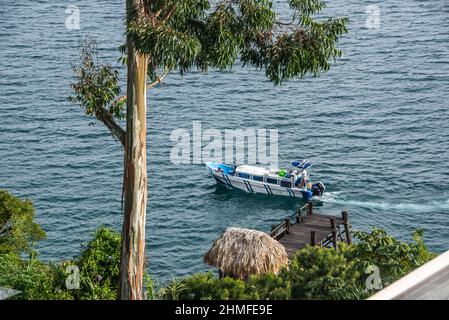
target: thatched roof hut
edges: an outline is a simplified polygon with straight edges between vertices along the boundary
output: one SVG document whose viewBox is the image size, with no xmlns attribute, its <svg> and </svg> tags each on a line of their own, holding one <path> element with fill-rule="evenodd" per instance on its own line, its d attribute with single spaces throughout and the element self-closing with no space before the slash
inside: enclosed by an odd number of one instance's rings
<svg viewBox="0 0 449 320">
<path fill-rule="evenodd" d="M 244 279 L 251 275 L 257 275 L 272 272 L 276 274 L 284 267 L 288 266 L 288 257 L 284 246 L 264 232 L 253 230 L 238 228 L 228 228 L 221 237 L 214 242 L 211 248 L 206 254 L 203 261 L 208 264 L 219 268 L 222 274 L 225 276 Z"/>
</svg>

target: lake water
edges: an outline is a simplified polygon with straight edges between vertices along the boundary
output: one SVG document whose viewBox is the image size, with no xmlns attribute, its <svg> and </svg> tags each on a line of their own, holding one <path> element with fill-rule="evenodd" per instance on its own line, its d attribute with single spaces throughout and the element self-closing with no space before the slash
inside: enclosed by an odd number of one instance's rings
<svg viewBox="0 0 449 320">
<path fill-rule="evenodd" d="M 170 162 L 171 131 L 178 128 L 192 129 L 192 121 L 201 121 L 204 129 L 274 128 L 279 130 L 279 162 L 283 167 L 296 158 L 309 158 L 315 165 L 310 171 L 313 179 L 325 181 L 328 191 L 321 200 L 319 211 L 337 213 L 347 207 L 354 228 L 364 230 L 377 226 L 402 239 L 409 240 L 414 229 L 425 228 L 425 240 L 432 250 L 441 251 L 449 249 L 449 4 L 440 0 L 414 1 L 377 1 L 380 11 L 380 29 L 366 29 L 366 8 L 373 2 L 333 0 L 325 13 L 351 17 L 350 33 L 340 40 L 345 56 L 334 64 L 329 72 L 318 77 L 292 81 L 278 88 L 266 80 L 263 72 L 237 66 L 230 72 L 189 73 L 182 78 L 175 73 L 167 77 L 163 87 L 149 91 L 149 202 L 147 224 L 148 255 L 151 274 L 160 281 L 207 269 L 201 258 L 213 242 L 227 227 L 236 226 L 269 231 L 271 225 L 290 215 L 299 204 L 285 199 L 274 199 L 218 188 L 202 165 L 175 165 Z M 47 260 L 69 258 L 76 254 L 95 228 L 104 223 L 120 230 L 122 218 L 120 208 L 122 165 L 122 150 L 102 125 L 88 126 L 92 120 L 84 116 L 80 108 L 69 104 L 65 98 L 70 95 L 71 63 L 77 62 L 79 42 L 87 35 L 96 38 L 103 61 L 116 64 L 119 54 L 116 48 L 123 43 L 124 1 L 19 1 L 0 3 L 0 107 L 2 119 L 0 134 L 0 187 L 34 201 L 38 221 L 47 232 L 48 239 L 39 245 L 41 257 Z M 69 30 L 65 27 L 66 7 L 73 4 L 80 8 L 80 30 Z"/>
</svg>

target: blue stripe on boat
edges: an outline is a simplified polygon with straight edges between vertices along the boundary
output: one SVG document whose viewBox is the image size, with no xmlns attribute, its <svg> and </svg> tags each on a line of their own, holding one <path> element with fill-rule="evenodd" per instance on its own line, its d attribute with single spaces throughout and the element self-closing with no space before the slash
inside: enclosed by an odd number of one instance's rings
<svg viewBox="0 0 449 320">
<path fill-rule="evenodd" d="M 250 192 L 254 192 L 254 191 L 249 181 L 245 180 L 247 183 L 248 187 L 250 191 Z"/>
<path fill-rule="evenodd" d="M 270 194 L 268 188 L 266 187 L 268 186 L 264 184 L 264 186 L 267 192 L 267 194 Z"/>
<path fill-rule="evenodd" d="M 272 195 L 273 195 L 273 193 L 270 186 L 265 184 L 264 185 L 267 192 L 267 194 Z"/>
<path fill-rule="evenodd" d="M 222 174 L 223 179 L 225 183 L 225 184 L 229 185 L 226 175 L 223 173 Z"/>
<path fill-rule="evenodd" d="M 227 184 L 232 187 L 232 184 L 229 178 L 226 174 L 223 173 L 223 176 Z"/>
<path fill-rule="evenodd" d="M 243 180 L 247 189 L 249 192 L 253 192 L 253 190 L 249 182 L 250 181 L 244 180 Z"/>
</svg>

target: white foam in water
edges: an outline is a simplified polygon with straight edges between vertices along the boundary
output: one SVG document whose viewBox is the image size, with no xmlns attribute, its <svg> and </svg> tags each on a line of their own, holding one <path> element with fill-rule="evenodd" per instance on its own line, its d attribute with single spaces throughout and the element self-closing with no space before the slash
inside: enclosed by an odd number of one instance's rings
<svg viewBox="0 0 449 320">
<path fill-rule="evenodd" d="M 336 203 L 340 200 L 337 199 L 338 195 L 342 194 L 344 192 L 340 191 L 337 191 L 333 192 L 326 192 L 322 195 L 319 197 L 315 197 L 313 198 L 319 201 L 332 203 Z"/>
<path fill-rule="evenodd" d="M 441 211 L 449 211 L 449 199 L 441 201 L 432 201 L 425 203 L 398 203 L 378 202 L 362 201 L 352 200 L 348 200 L 338 196 L 343 192 L 326 192 L 320 197 L 316 199 L 320 201 L 342 205 L 361 207 L 369 209 L 387 210 L 404 211 L 411 213 L 419 213 Z"/>
</svg>

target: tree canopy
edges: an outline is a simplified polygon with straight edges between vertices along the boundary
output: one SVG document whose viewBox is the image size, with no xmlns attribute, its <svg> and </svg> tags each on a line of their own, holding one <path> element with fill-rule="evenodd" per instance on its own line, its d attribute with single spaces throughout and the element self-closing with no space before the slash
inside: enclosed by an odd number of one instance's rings
<svg viewBox="0 0 449 320">
<path fill-rule="evenodd" d="M 340 36 L 347 33 L 348 18 L 314 18 L 326 8 L 325 2 L 318 0 L 288 0 L 290 20 L 282 21 L 273 6 L 273 0 L 222 0 L 218 1 L 196 0 L 135 0 L 141 4 L 136 10 L 128 13 L 126 33 L 138 52 L 148 55 L 148 87 L 156 86 L 171 70 L 183 74 L 194 68 L 204 72 L 210 69 L 229 70 L 240 60 L 242 66 L 250 66 L 264 70 L 268 79 L 278 85 L 289 79 L 310 74 L 316 76 L 321 72 L 329 70 L 331 62 L 343 54 L 336 46 Z M 81 50 L 80 63 L 74 66 L 76 82 L 71 85 L 76 94 L 68 99 L 73 103 L 81 104 L 87 115 L 96 117 L 109 129 L 114 138 L 124 144 L 125 132 L 116 121 L 126 117 L 124 109 L 127 96 L 120 96 L 119 73 L 109 64 L 100 63 L 96 46 L 92 41 L 86 41 Z M 120 48 L 123 53 L 122 62 L 127 62 L 126 44 Z"/>
<path fill-rule="evenodd" d="M 318 20 L 313 17 L 327 7 L 324 1 L 316 0 L 288 0 L 291 19 L 286 22 L 280 20 L 271 0 L 224 0 L 218 1 L 196 0 L 173 0 L 171 1 L 142 1 L 142 14 L 138 10 L 131 14 L 127 28 L 127 34 L 132 40 L 137 50 L 150 55 L 149 64 L 149 75 L 156 80 L 158 70 L 165 72 L 176 69 L 182 74 L 194 67 L 205 72 L 208 68 L 229 69 L 240 59 L 243 64 L 265 69 L 267 77 L 277 85 L 292 77 L 301 77 L 309 73 L 315 75 L 330 68 L 329 61 L 341 56 L 341 51 L 335 47 L 339 37 L 347 31 L 348 19 L 344 17 Z"/>
</svg>

